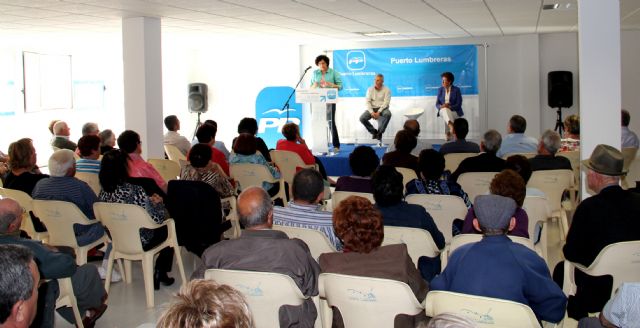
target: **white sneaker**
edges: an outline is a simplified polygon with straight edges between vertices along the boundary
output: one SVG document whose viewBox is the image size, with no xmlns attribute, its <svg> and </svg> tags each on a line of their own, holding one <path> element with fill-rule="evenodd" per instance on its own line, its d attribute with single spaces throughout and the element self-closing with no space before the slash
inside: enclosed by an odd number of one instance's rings
<svg viewBox="0 0 640 328">
<path fill-rule="evenodd" d="M 117 270 L 116 271 L 115 268 L 112 271 L 111 278 L 111 282 L 113 283 L 122 281 L 122 277 Z M 98 266 L 98 272 L 99 274 L 101 279 L 104 280 L 106 279 L 106 270 L 104 267 L 100 266 L 99 268 Z"/>
</svg>

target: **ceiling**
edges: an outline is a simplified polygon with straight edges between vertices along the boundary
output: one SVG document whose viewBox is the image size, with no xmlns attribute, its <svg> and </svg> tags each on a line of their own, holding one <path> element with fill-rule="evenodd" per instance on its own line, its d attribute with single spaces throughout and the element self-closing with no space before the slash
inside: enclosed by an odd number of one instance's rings
<svg viewBox="0 0 640 328">
<path fill-rule="evenodd" d="M 327 38 L 346 41 L 392 40 L 494 36 L 571 31 L 577 31 L 577 0 L 222 0 L 0 0 L 0 33 L 15 35 L 26 33 L 120 33 L 121 18 L 141 16 L 160 17 L 164 34 L 203 34 L 233 36 L 238 35 L 283 38 L 305 44 L 309 39 Z M 622 29 L 640 29 L 640 0 L 620 0 Z M 362 32 L 372 32 L 390 31 L 398 34 L 382 36 L 363 36 Z M 559 3 L 559 8 L 555 10 L 543 10 L 543 5 Z"/>
</svg>

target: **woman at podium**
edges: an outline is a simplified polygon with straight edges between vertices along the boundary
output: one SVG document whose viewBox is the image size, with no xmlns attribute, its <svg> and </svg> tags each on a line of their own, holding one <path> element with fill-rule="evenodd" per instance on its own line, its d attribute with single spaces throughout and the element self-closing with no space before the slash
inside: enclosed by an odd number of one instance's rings
<svg viewBox="0 0 640 328">
<path fill-rule="evenodd" d="M 320 55 L 316 57 L 315 62 L 319 69 L 315 70 L 311 80 L 311 88 L 336 88 L 341 91 L 342 87 L 342 81 L 339 73 L 330 68 L 329 67 L 330 59 L 325 55 Z M 335 121 L 336 104 L 327 104 L 327 120 L 331 127 L 332 142 L 334 151 L 335 152 L 339 151 L 340 143 Z"/>
</svg>

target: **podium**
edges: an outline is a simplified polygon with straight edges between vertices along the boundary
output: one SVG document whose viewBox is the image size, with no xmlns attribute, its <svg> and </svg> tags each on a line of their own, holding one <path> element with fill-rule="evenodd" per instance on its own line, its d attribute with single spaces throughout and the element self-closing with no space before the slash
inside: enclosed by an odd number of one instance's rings
<svg viewBox="0 0 640 328">
<path fill-rule="evenodd" d="M 311 114 L 312 138 L 313 142 L 313 153 L 328 153 L 328 144 L 331 134 L 331 121 L 335 118 L 331 117 L 331 112 L 327 105 L 330 104 L 336 104 L 338 101 L 338 89 L 334 88 L 315 88 L 311 89 L 296 89 L 296 103 L 306 103 L 310 104 Z"/>
</svg>

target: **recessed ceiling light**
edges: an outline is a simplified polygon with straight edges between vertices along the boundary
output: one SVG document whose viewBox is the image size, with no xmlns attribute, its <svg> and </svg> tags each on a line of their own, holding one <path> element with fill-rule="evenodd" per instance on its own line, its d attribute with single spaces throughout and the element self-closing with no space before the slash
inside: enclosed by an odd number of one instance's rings
<svg viewBox="0 0 640 328">
<path fill-rule="evenodd" d="M 543 10 L 551 10 L 558 9 L 560 5 L 557 3 L 553 4 L 547 4 L 543 5 Z"/>
<path fill-rule="evenodd" d="M 356 32 L 359 34 L 366 36 L 382 36 L 397 35 L 397 33 L 389 31 L 376 31 L 372 32 Z"/>
</svg>

